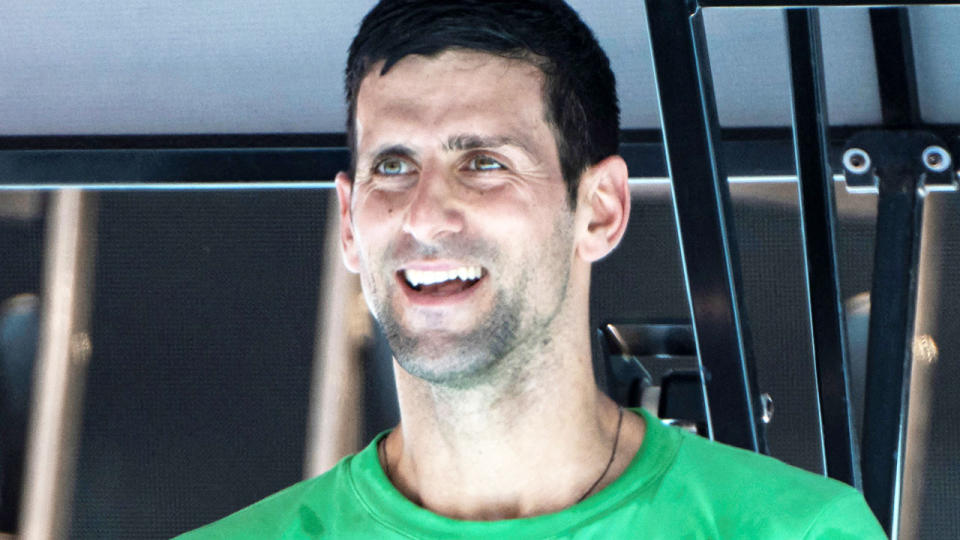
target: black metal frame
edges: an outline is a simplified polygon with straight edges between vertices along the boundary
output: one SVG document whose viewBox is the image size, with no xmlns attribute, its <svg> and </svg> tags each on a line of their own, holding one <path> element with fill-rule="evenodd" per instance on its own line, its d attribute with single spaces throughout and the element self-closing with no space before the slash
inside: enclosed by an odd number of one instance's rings
<svg viewBox="0 0 960 540">
<path fill-rule="evenodd" d="M 863 152 L 870 157 L 870 167 L 860 171 L 847 170 L 847 184 L 876 187 L 879 194 L 867 361 L 863 446 L 864 495 L 880 521 L 891 536 L 897 531 L 908 405 L 909 374 L 911 369 L 923 205 L 927 189 L 935 186 L 956 188 L 957 181 L 955 169 L 937 170 L 922 159 L 926 149 L 937 147 L 945 148 L 945 143 L 933 134 L 918 130 L 873 130 L 856 134 L 847 144 L 848 148 Z"/>
<path fill-rule="evenodd" d="M 117 136 L 0 137 L 0 183 L 8 185 L 53 184 L 136 184 L 151 183 L 292 182 L 331 178 L 350 164 L 343 134 L 319 134 L 277 135 L 258 135 Z"/>
<path fill-rule="evenodd" d="M 727 177 L 718 155 L 719 127 L 701 12 L 675 0 L 645 0 L 660 106 L 664 143 L 668 161 L 683 261 L 698 353 L 701 365 L 708 434 L 714 439 L 755 451 L 767 451 L 765 438 L 749 332 L 744 317 L 737 250 Z"/>
<path fill-rule="evenodd" d="M 255 135 L 152 136 L 0 136 L 0 189 L 78 185 L 93 188 L 116 185 L 149 187 L 158 183 L 169 185 L 236 183 L 303 183 L 314 187 L 318 181 L 329 181 L 350 163 L 344 134 L 301 134 L 293 135 L 259 134 Z M 719 146 L 730 177 L 783 177 L 796 175 L 794 137 L 790 128 L 727 128 L 720 131 Z M 668 176 L 661 130 L 627 130 L 621 133 L 620 152 L 629 166 L 631 177 L 640 181 Z M 841 174 L 840 156 L 845 141 L 864 127 L 832 126 L 829 131 L 828 151 L 833 175 Z M 960 140 L 960 125 L 944 124 L 925 127 L 946 140 Z"/>
<path fill-rule="evenodd" d="M 848 367 L 843 302 L 839 284 L 838 261 L 835 235 L 836 215 L 834 187 L 827 146 L 827 117 L 818 14 L 814 9 L 800 8 L 786 10 L 791 66 L 794 132 L 800 192 L 799 197 L 803 232 L 814 360 L 817 377 L 821 417 L 821 432 L 827 475 L 852 485 L 859 485 L 860 477 L 849 403 Z"/>
<path fill-rule="evenodd" d="M 921 124 L 914 60 L 908 10 L 902 7 L 889 7 L 887 8 L 873 8 L 869 11 L 876 63 L 883 123 L 886 128 L 908 129 Z"/>
<path fill-rule="evenodd" d="M 835 217 L 818 21 L 815 6 L 888 5 L 894 8 L 872 8 L 871 19 L 877 59 L 885 128 L 918 127 L 920 123 L 907 11 L 901 6 L 943 4 L 948 2 L 783 2 L 706 0 L 678 2 L 646 0 L 665 142 L 670 165 L 700 358 L 706 371 L 725 365 L 748 383 L 744 386 L 707 388 L 708 409 L 749 392 L 741 406 L 723 410 L 727 420 L 743 424 L 738 440 L 728 441 L 743 446 L 743 430 L 752 431 L 757 424 L 752 402 L 758 395 L 750 377 L 753 370 L 746 330 L 738 304 L 739 292 L 734 225 L 725 218 L 729 204 L 721 160 L 712 147 L 719 129 L 703 35 L 701 7 L 785 7 L 789 37 L 797 173 L 799 177 L 814 351 L 820 403 L 827 474 L 857 486 L 859 466 L 849 410 L 843 311 L 838 283 L 834 233 Z M 877 237 L 868 361 L 863 463 L 865 496 L 889 535 L 896 536 L 900 474 L 907 402 L 906 385 L 912 335 L 922 198 L 917 193 L 930 178 L 919 158 L 924 145 L 942 144 L 930 133 L 911 132 L 900 135 L 899 147 L 886 139 L 866 139 L 872 149 L 881 151 Z M 732 332 L 744 338 L 740 349 L 707 348 L 701 336 Z M 693 213 L 706 211 L 716 234 L 705 234 Z M 952 168 L 940 174 L 940 181 L 955 186 L 957 178 Z M 714 301 L 716 310 L 703 314 L 696 303 Z M 688 204 L 694 189 L 700 189 L 700 206 Z M 688 233 L 698 235 L 694 246 L 683 240 Z M 717 356 L 737 354 L 736 362 Z"/>
</svg>

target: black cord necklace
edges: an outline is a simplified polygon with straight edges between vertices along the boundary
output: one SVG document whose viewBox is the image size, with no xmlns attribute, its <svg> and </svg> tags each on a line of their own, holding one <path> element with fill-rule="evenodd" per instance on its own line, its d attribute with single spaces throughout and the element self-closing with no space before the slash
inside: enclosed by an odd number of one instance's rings
<svg viewBox="0 0 960 540">
<path fill-rule="evenodd" d="M 577 500 L 575 504 L 583 501 L 597 486 L 609 471 L 615 458 L 622 426 L 623 414 L 623 408 L 618 406 L 619 414 L 617 428 L 612 450 L 610 457 L 606 466 L 602 473 L 584 494 Z M 389 481 L 391 478 L 390 467 L 386 452 L 386 442 L 387 438 L 386 436 L 379 441 L 377 446 L 378 456 L 383 466 L 385 474 Z"/>
<path fill-rule="evenodd" d="M 580 503 L 592 492 L 607 474 L 613 462 L 615 457 L 622 425 L 623 415 L 623 407 L 618 407 L 619 411 L 619 415 L 616 434 L 611 454 L 608 462 L 605 468 L 601 474 L 585 493 L 575 502 Z"/>
</svg>

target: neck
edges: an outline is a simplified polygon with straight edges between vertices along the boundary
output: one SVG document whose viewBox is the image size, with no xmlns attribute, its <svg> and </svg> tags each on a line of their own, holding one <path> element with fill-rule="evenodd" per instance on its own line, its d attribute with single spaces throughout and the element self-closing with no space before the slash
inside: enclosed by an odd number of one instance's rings
<svg viewBox="0 0 960 540">
<path fill-rule="evenodd" d="M 408 498 L 433 512 L 458 519 L 487 520 L 526 517 L 558 511 L 605 487 L 621 473 L 639 447 L 643 429 L 641 418 L 631 414 L 625 415 L 620 426 L 619 408 L 595 386 L 588 338 L 576 343 L 550 344 L 512 364 L 526 366 L 502 382 L 468 388 L 437 388 L 395 366 L 402 422 L 384 442 L 383 450 L 392 483 Z"/>
</svg>

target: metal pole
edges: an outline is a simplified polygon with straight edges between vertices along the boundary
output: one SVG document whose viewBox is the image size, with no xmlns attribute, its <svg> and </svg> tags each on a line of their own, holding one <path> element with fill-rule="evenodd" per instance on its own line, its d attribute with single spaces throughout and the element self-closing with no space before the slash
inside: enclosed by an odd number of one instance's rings
<svg viewBox="0 0 960 540">
<path fill-rule="evenodd" d="M 886 127 L 903 129 L 916 127 L 920 122 L 919 103 L 917 94 L 916 77 L 908 10 L 902 7 L 897 8 L 873 8 L 869 10 L 876 63 L 883 122 Z"/>
<path fill-rule="evenodd" d="M 828 476 L 858 487 L 860 480 L 848 399 L 848 366 L 842 298 L 840 294 L 835 234 L 836 208 L 827 142 L 827 111 L 818 12 L 814 9 L 801 8 L 786 10 L 791 69 L 795 150 L 799 184 L 799 202 L 804 243 L 808 297 L 815 368 L 817 376 L 825 470 Z"/>
<path fill-rule="evenodd" d="M 906 403 L 903 394 L 909 383 L 905 372 L 910 366 L 916 284 L 915 272 L 918 262 L 920 222 L 923 200 L 917 196 L 916 179 L 904 178 L 902 182 L 880 181 L 873 285 L 871 295 L 870 330 L 868 344 L 867 388 L 865 409 L 863 466 L 867 473 L 864 479 L 865 496 L 889 535 L 897 528 L 904 428 Z"/>
<path fill-rule="evenodd" d="M 361 449 L 363 429 L 363 376 L 362 353 L 373 332 L 371 318 L 363 301 L 358 277 L 347 270 L 341 259 L 338 206 L 336 193 L 330 189 L 324 255 L 324 269 L 319 297 L 318 318 L 305 457 L 304 477 L 309 478 L 327 471 L 344 457 Z"/>
<path fill-rule="evenodd" d="M 901 487 L 916 307 L 917 282 L 923 202 L 927 189 L 955 188 L 956 180 L 951 157 L 942 141 L 932 134 L 920 131 L 888 131 L 864 132 L 854 136 L 847 144 L 844 160 L 848 184 L 860 186 L 875 185 L 879 191 L 868 345 L 862 459 L 864 496 L 888 534 L 895 538 L 898 532 Z"/>
<path fill-rule="evenodd" d="M 645 0 L 669 173 L 671 177 L 681 248 L 707 407 L 707 430 L 712 439 L 756 451 L 767 451 L 762 423 L 756 402 L 758 395 L 748 329 L 744 319 L 737 252 L 727 178 L 718 157 L 719 130 L 702 17 L 695 3 L 672 0 Z"/>
<path fill-rule="evenodd" d="M 88 331 L 91 291 L 91 269 L 94 245 L 94 195 L 77 190 L 62 190 L 53 194 L 47 229 L 39 345 L 25 465 L 23 503 L 19 529 L 22 540 L 47 540 L 65 537 L 71 508 L 76 448 L 84 380 L 91 349 Z"/>
</svg>

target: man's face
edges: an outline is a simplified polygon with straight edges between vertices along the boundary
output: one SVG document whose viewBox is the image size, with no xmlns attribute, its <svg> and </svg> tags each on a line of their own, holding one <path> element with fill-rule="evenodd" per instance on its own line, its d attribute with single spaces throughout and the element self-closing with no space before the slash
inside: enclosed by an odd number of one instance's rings
<svg viewBox="0 0 960 540">
<path fill-rule="evenodd" d="M 449 51 L 434 57 L 407 56 L 382 77 L 376 65 L 359 88 L 356 112 L 356 173 L 352 186 L 344 174 L 338 177 L 345 262 L 350 269 L 359 272 L 366 301 L 384 330 L 400 365 L 409 373 L 435 383 L 463 384 L 489 373 L 501 360 L 549 338 L 550 326 L 564 302 L 573 251 L 573 214 L 569 208 L 554 138 L 545 120 L 541 72 L 529 63 L 475 52 Z"/>
</svg>

